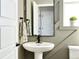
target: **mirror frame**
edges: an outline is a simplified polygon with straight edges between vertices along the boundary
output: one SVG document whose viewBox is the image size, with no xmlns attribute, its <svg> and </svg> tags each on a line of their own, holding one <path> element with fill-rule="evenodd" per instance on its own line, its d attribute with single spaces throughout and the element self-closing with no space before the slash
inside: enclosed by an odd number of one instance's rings
<svg viewBox="0 0 79 59">
<path fill-rule="evenodd" d="M 24 0 L 24 2 L 23 2 L 24 4 L 23 5 L 24 7 L 23 7 L 23 14 L 24 14 L 24 17 L 23 18 L 24 18 L 24 21 L 26 21 L 27 24 L 28 19 L 27 19 L 27 9 L 26 8 L 27 8 L 27 0 Z M 29 28 L 31 29 L 29 31 L 32 31 L 29 33 L 29 35 L 27 35 L 28 37 L 35 36 L 35 35 L 33 35 L 33 25 L 32 25 L 32 22 L 33 22 L 33 17 L 31 17 L 30 22 L 31 24 L 30 25 Z M 54 26 L 53 25 L 54 29 L 53 29 L 54 32 L 53 32 L 54 34 L 52 36 L 43 36 L 43 37 L 54 37 L 55 36 L 55 9 L 54 9 L 54 13 L 53 13 L 54 14 L 53 20 L 54 19 L 53 21 Z M 31 16 L 33 15 L 33 11 L 32 10 L 33 9 L 32 3 L 31 3 L 31 8 L 32 8 L 31 10 Z M 53 5 L 55 1 L 53 0 Z M 55 5 L 54 5 L 54 8 L 55 8 Z M 26 26 L 28 25 L 26 24 Z M 32 1 L 31 1 L 32 2 Z"/>
<path fill-rule="evenodd" d="M 48 36 L 50 35 L 44 35 L 42 36 L 41 34 L 41 37 L 54 37 L 55 35 L 55 7 L 54 2 L 56 1 L 53 0 L 53 12 L 54 10 L 53 15 L 54 13 L 53 20 L 53 35 Z M 32 28 L 31 31 L 32 29 L 32 35 L 28 35 L 31 36 L 36 36 L 38 35 L 34 35 L 33 32 L 33 15 L 32 17 L 32 21 L 31 19 L 32 26 L 31 24 Z M 32 7 L 32 16 L 33 14 L 33 5 Z M 32 4 L 33 4 L 33 3 L 32 2 Z"/>
</svg>

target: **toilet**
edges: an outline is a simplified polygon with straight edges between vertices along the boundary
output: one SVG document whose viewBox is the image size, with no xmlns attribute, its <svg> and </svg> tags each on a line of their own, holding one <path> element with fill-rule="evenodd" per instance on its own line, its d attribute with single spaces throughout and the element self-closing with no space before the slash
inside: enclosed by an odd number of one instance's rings
<svg viewBox="0 0 79 59">
<path fill-rule="evenodd" d="M 69 59 L 79 59 L 79 46 L 68 46 L 69 50 Z"/>
</svg>

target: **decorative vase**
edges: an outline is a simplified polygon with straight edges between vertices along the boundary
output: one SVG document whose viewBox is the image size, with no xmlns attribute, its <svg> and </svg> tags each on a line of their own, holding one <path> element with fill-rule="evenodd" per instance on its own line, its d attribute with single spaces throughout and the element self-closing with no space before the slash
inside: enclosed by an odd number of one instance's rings
<svg viewBox="0 0 79 59">
<path fill-rule="evenodd" d="M 76 22 L 77 21 L 70 21 L 71 26 L 75 26 Z"/>
</svg>

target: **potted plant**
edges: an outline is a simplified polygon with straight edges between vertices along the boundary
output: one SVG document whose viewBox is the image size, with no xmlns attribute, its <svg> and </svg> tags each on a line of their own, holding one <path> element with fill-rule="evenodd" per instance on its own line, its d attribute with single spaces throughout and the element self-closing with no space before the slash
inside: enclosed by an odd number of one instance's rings
<svg viewBox="0 0 79 59">
<path fill-rule="evenodd" d="M 76 20 L 77 22 L 77 17 L 76 16 L 72 16 L 71 18 L 70 16 L 70 20 L 71 26 L 75 26 Z"/>
</svg>

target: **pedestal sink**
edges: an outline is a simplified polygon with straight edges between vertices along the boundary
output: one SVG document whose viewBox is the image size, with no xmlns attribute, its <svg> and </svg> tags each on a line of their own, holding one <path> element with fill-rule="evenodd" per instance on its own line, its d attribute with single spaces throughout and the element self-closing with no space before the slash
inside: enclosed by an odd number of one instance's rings
<svg viewBox="0 0 79 59">
<path fill-rule="evenodd" d="M 42 59 L 43 55 L 43 52 L 49 51 L 53 49 L 54 48 L 54 44 L 52 43 L 44 42 L 40 43 L 32 42 L 26 42 L 28 43 L 24 43 L 23 46 L 26 50 L 33 52 L 34 52 L 35 55 L 34 56 L 35 59 Z"/>
</svg>

